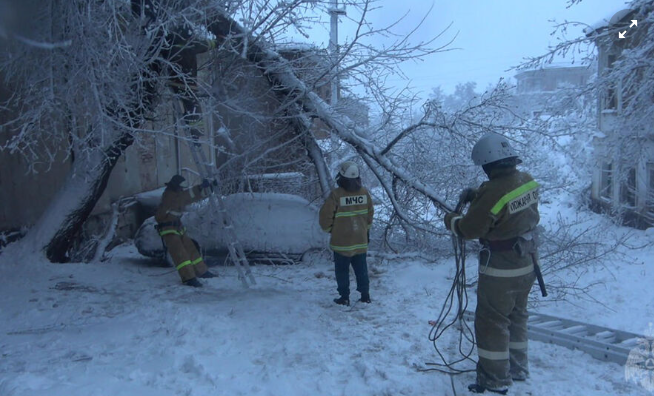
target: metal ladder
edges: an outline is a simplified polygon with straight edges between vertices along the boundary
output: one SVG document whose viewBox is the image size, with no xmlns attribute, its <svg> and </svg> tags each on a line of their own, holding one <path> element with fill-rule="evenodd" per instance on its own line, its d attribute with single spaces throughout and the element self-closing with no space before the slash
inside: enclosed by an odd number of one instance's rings
<svg viewBox="0 0 654 396">
<path fill-rule="evenodd" d="M 227 234 L 227 243 L 230 257 L 238 271 L 238 276 L 245 288 L 257 284 L 242 246 L 238 239 L 231 219 L 226 209 L 225 203 L 222 197 L 219 193 L 213 193 L 213 186 L 209 201 L 214 213 L 217 214 L 218 221 L 222 228 Z M 200 133 L 192 133 L 196 129 L 193 125 L 189 125 L 188 118 L 184 117 L 184 124 L 181 129 L 185 131 L 189 149 L 198 170 L 202 178 L 213 182 L 216 180 L 214 167 L 208 162 L 205 154 L 201 146 Z M 202 113 L 195 115 L 202 117 Z M 199 122 L 200 124 L 202 119 L 201 117 Z"/>
<path fill-rule="evenodd" d="M 528 322 L 528 337 L 532 340 L 550 343 L 585 352 L 597 359 L 624 365 L 627 361 L 630 351 L 638 345 L 638 341 L 645 338 L 644 336 L 576 321 L 538 313 L 531 313 Z M 474 320 L 474 312 L 466 311 L 463 316 L 467 320 Z"/>
</svg>

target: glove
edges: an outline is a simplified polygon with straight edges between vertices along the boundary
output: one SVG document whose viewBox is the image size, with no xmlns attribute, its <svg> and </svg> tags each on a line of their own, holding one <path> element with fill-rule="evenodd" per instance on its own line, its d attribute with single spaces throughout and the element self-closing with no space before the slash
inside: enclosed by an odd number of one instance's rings
<svg viewBox="0 0 654 396">
<path fill-rule="evenodd" d="M 451 227 L 451 222 L 454 217 L 457 217 L 462 216 L 459 213 L 455 212 L 449 212 L 451 213 L 447 213 L 444 218 L 444 223 L 447 230 L 452 231 L 450 227 Z"/>
<path fill-rule="evenodd" d="M 204 189 L 211 188 L 213 190 L 212 186 L 209 180 L 207 179 L 203 179 L 200 185 L 201 188 Z"/>
<path fill-rule="evenodd" d="M 466 188 L 460 193 L 459 198 L 459 202 L 463 204 L 473 201 L 476 197 L 477 193 L 477 190 L 472 188 Z"/>
</svg>

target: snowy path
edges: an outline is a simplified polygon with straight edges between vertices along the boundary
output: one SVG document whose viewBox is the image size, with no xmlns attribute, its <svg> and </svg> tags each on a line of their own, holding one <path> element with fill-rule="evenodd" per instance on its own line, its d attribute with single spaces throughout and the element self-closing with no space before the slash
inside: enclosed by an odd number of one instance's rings
<svg viewBox="0 0 654 396">
<path fill-rule="evenodd" d="M 27 269 L 1 262 L 3 280 L 0 331 L 0 396 L 39 395 L 93 396 L 98 395 L 265 395 L 278 396 L 315 395 L 453 395 L 448 375 L 417 372 L 413 366 L 437 359 L 428 337 L 427 319 L 433 318 L 449 285 L 447 265 L 396 263 L 376 266 L 371 278 L 372 305 L 359 303 L 351 307 L 338 307 L 330 301 L 336 295 L 332 264 L 322 257 L 297 266 L 255 266 L 258 286 L 248 291 L 240 287 L 234 268 L 218 267 L 221 277 L 207 281 L 209 286 L 200 291 L 178 286 L 176 275 L 167 268 L 150 267 L 146 259 L 140 258 L 131 245 L 116 249 L 111 260 L 100 264 L 34 265 Z M 531 344 L 532 379 L 513 388 L 510 395 L 636 395 L 648 393 L 625 382 L 623 367 L 594 360 L 585 354 L 535 342 Z M 458 394 L 467 394 L 463 387 L 474 380 L 472 373 L 454 378 Z M 359 297 L 353 292 L 352 301 Z"/>
</svg>

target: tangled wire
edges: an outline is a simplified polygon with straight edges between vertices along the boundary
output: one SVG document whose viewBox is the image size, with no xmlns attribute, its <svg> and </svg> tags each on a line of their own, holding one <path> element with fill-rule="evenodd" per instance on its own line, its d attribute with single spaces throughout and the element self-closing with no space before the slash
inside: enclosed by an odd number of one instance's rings
<svg viewBox="0 0 654 396">
<path fill-rule="evenodd" d="M 429 339 L 432 343 L 440 359 L 440 362 L 425 363 L 428 367 L 419 371 L 437 371 L 452 375 L 474 372 L 476 368 L 460 368 L 462 363 L 469 361 L 476 365 L 476 361 L 472 357 L 475 345 L 474 332 L 463 317 L 468 304 L 468 298 L 466 288 L 465 258 L 465 239 L 453 235 L 452 240 L 455 259 L 456 269 L 452 285 L 436 320 L 430 322 L 432 328 L 429 334 Z M 439 339 L 451 326 L 459 329 L 457 350 L 460 356 L 449 362 L 437 344 Z M 459 202 L 455 211 L 460 214 L 463 204 Z M 456 304 L 456 315 L 451 315 L 453 309 Z"/>
</svg>

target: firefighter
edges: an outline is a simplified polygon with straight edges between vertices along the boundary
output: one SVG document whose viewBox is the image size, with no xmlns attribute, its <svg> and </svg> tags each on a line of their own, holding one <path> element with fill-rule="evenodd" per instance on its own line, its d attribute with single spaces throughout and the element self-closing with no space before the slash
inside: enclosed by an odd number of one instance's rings
<svg viewBox="0 0 654 396">
<path fill-rule="evenodd" d="M 322 229 L 331 234 L 330 247 L 334 253 L 335 272 L 339 297 L 333 300 L 336 304 L 349 306 L 349 297 L 350 293 L 349 284 L 349 268 L 351 264 L 355 273 L 357 288 L 361 295 L 360 302 L 370 303 L 369 281 L 366 257 L 369 239 L 369 231 L 372 224 L 374 210 L 370 194 L 366 188 L 362 187 L 358 166 L 354 162 L 346 161 L 341 164 L 336 178 L 338 188 L 332 190 L 319 212 L 319 222 Z"/>
<path fill-rule="evenodd" d="M 498 134 L 490 133 L 483 136 L 475 145 L 472 151 L 472 159 L 475 165 L 481 165 L 489 180 L 483 183 L 477 190 L 465 189 L 460 198 L 471 203 L 466 214 L 448 213 L 445 217 L 445 226 L 456 235 L 466 239 L 479 239 L 482 245 L 479 257 L 479 277 L 475 318 L 475 332 L 478 351 L 476 383 L 469 386 L 469 390 L 475 393 L 482 393 L 486 390 L 505 394 L 514 381 L 523 381 L 529 376 L 527 350 L 527 302 L 529 293 L 536 278 L 535 271 L 536 228 L 540 218 L 538 210 L 538 185 L 528 173 L 517 170 L 516 166 L 522 162 L 506 138 Z"/>
<path fill-rule="evenodd" d="M 202 184 L 186 189 L 182 185 L 186 178 L 175 174 L 166 185 L 160 204 L 155 215 L 155 219 L 157 223 L 157 229 L 180 275 L 183 284 L 195 287 L 201 287 L 202 285 L 197 278 L 211 278 L 216 276 L 209 271 L 193 240 L 186 234 L 186 230 L 181 221 L 183 208 L 187 205 L 200 200 L 210 195 L 212 186 L 208 180 L 203 180 Z"/>
</svg>

